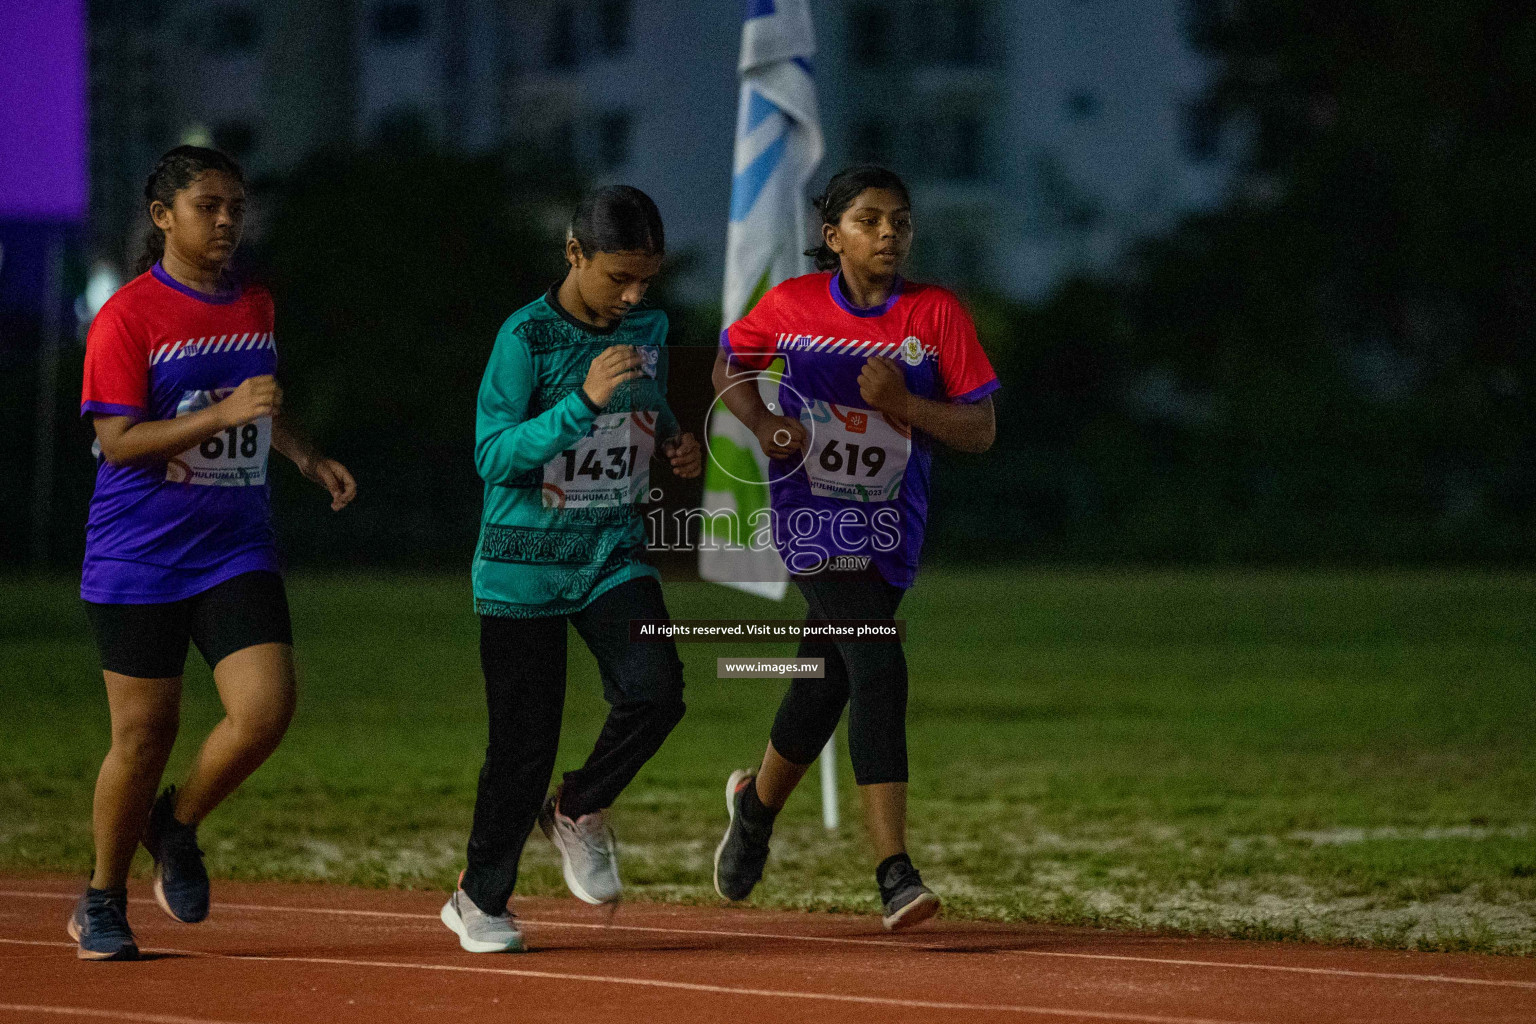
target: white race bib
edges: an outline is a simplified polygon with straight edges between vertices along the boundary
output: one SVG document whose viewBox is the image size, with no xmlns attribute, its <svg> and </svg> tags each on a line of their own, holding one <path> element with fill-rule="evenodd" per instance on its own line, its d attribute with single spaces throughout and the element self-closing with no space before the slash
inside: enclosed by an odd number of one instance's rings
<svg viewBox="0 0 1536 1024">
<path fill-rule="evenodd" d="M 813 494 L 864 502 L 890 501 L 898 496 L 910 455 L 911 445 L 910 428 L 879 412 L 812 400 L 811 405 L 801 412 L 801 418 L 813 436 L 812 448 L 804 464 Z"/>
<path fill-rule="evenodd" d="M 643 501 L 649 489 L 650 460 L 654 451 L 657 415 L 654 411 L 597 415 L 588 434 L 571 447 L 562 451 L 543 468 L 542 505 L 547 508 L 579 508 L 616 506 Z"/>
<path fill-rule="evenodd" d="M 265 416 L 241 426 L 226 428 L 167 462 L 166 480 L 177 483 L 205 486 L 243 487 L 265 485 L 272 426 L 271 416 Z M 179 403 L 176 414 L 178 418 L 204 409 L 232 393 L 234 388 L 210 390 L 186 391 Z"/>
</svg>

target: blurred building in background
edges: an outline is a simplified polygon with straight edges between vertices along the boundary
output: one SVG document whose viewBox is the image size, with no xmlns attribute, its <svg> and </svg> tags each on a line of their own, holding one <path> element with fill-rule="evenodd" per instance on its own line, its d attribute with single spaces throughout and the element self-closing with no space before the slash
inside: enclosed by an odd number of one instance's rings
<svg viewBox="0 0 1536 1024">
<path fill-rule="evenodd" d="M 141 193 L 144 180 L 159 154 L 181 141 L 216 145 L 239 159 L 252 179 L 281 174 L 321 146 L 365 143 L 398 134 L 418 134 L 444 145 L 472 149 L 493 148 L 505 137 L 510 120 L 504 106 L 512 66 L 505 48 L 515 6 L 496 0 L 440 0 L 431 3 L 360 0 L 117 0 L 90 5 L 92 219 L 103 255 L 130 262 L 143 224 Z"/>
<path fill-rule="evenodd" d="M 92 221 L 99 254 L 127 266 L 137 243 L 143 178 L 160 152 L 181 141 L 213 142 L 241 160 L 254 179 L 281 174 L 314 149 L 414 135 L 460 151 L 537 143 L 595 180 L 628 180 L 654 193 L 668 219 L 671 248 L 696 254 L 683 279 L 684 294 L 706 301 L 717 292 L 729 195 L 740 7 L 720 0 L 119 0 L 91 5 Z M 1131 240 L 1220 200 L 1233 147 L 1201 100 L 1209 69 L 1189 43 L 1200 0 L 821 0 L 813 3 L 820 53 L 815 64 L 829 149 L 823 173 L 859 159 L 888 163 L 914 183 L 920 218 L 919 273 L 1020 298 L 1037 298 L 1073 269 L 1104 269 Z"/>
</svg>

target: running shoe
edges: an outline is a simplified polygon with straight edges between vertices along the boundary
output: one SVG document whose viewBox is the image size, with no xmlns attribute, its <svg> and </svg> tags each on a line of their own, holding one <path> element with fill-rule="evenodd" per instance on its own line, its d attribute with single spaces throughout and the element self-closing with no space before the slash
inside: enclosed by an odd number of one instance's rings
<svg viewBox="0 0 1536 1024">
<path fill-rule="evenodd" d="M 933 917 L 941 907 L 940 898 L 923 884 L 919 872 L 909 861 L 904 859 L 893 863 L 886 869 L 885 876 L 878 880 L 883 907 L 883 925 L 887 931 L 899 931 L 911 928 Z"/>
<path fill-rule="evenodd" d="M 619 877 L 615 841 L 603 811 L 592 812 L 573 820 L 558 811 L 559 788 L 546 800 L 539 817 L 540 827 L 561 854 L 564 878 L 570 890 L 576 897 L 589 904 L 598 905 L 617 902 L 622 894 L 622 884 Z"/>
<path fill-rule="evenodd" d="M 67 923 L 68 934 L 77 944 L 77 957 L 83 960 L 132 960 L 138 957 L 139 952 L 126 916 L 127 893 L 125 886 L 108 890 L 89 889 L 78 901 Z"/>
<path fill-rule="evenodd" d="M 480 910 L 459 886 L 441 910 L 440 917 L 443 923 L 457 935 L 462 949 L 474 953 L 523 952 L 523 937 L 514 915 L 509 910 L 493 915 Z M 463 875 L 461 871 L 459 882 L 461 887 Z"/>
<path fill-rule="evenodd" d="M 209 914 L 210 883 L 197 842 L 196 827 L 179 822 L 174 815 L 176 788 L 172 785 L 162 793 L 153 806 L 144 843 L 154 860 L 153 889 L 157 903 L 169 916 L 183 923 L 200 923 Z"/>
<path fill-rule="evenodd" d="M 728 779 L 725 796 L 729 822 L 727 829 L 715 852 L 714 865 L 714 883 L 717 893 L 724 899 L 736 901 L 745 900 L 761 878 L 769 851 L 772 823 L 765 827 L 751 825 L 740 812 L 740 803 L 747 788 L 755 783 L 755 772 L 743 769 L 733 772 Z"/>
</svg>

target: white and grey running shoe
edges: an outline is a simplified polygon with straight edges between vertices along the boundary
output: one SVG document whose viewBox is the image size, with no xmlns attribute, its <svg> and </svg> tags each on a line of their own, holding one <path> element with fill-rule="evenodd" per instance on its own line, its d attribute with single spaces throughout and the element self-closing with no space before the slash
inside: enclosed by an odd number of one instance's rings
<svg viewBox="0 0 1536 1024">
<path fill-rule="evenodd" d="M 461 947 L 466 951 L 478 953 L 523 952 L 523 937 L 514 915 L 507 911 L 497 915 L 490 915 L 479 909 L 462 889 L 456 889 L 442 909 L 440 917 L 444 924 L 458 936 Z"/>
<path fill-rule="evenodd" d="M 574 820 L 558 812 L 558 790 L 546 800 L 539 817 L 540 827 L 561 854 L 563 877 L 572 893 L 584 902 L 595 905 L 614 903 L 622 896 L 622 884 L 619 877 L 614 836 L 607 823 L 605 812 L 598 811 L 584 815 Z"/>
</svg>

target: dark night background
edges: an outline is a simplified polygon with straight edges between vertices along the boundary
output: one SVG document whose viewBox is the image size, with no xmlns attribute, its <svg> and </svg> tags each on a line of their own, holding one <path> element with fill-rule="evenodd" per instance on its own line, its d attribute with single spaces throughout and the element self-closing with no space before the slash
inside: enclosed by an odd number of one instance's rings
<svg viewBox="0 0 1536 1024">
<path fill-rule="evenodd" d="M 1536 13 L 1492 0 L 1405 3 L 1371 0 L 1341 7 L 1277 0 L 1211 7 L 1192 31 L 1218 70 L 1204 101 L 1221 122 L 1242 126 L 1251 142 L 1227 201 L 1140 243 L 1109 272 L 1072 276 L 1040 300 L 1024 303 L 948 281 L 966 296 L 1001 380 L 998 444 L 984 456 L 940 456 L 929 552 L 937 560 L 1244 563 L 1527 562 L 1536 554 L 1536 362 L 1532 324 L 1536 294 L 1536 119 Z M 569 206 L 582 186 L 555 151 L 522 145 L 475 158 L 440 148 L 408 126 L 367 146 L 321 150 L 285 174 L 252 182 L 260 229 L 241 256 L 246 270 L 274 288 L 289 404 L 323 448 L 355 471 L 363 497 L 337 517 L 285 461 L 275 459 L 279 532 L 293 564 L 467 565 L 478 521 L 480 487 L 471 458 L 475 391 L 498 324 L 561 273 L 558 232 L 547 211 Z M 0 564 L 27 564 L 34 460 L 35 320 L 6 306 L 0 377 L 0 466 L 9 500 L 0 504 Z M 61 370 L 51 562 L 78 565 L 92 477 L 88 426 L 77 418 L 81 349 L 68 345 Z M 674 407 L 697 430 L 709 399 L 707 371 L 718 331 L 719 307 L 686 304 L 662 285 L 652 293 L 674 322 Z M 78 294 L 87 271 L 71 260 L 64 292 Z M 696 501 L 698 489 L 672 485 L 671 502 Z"/>
</svg>

